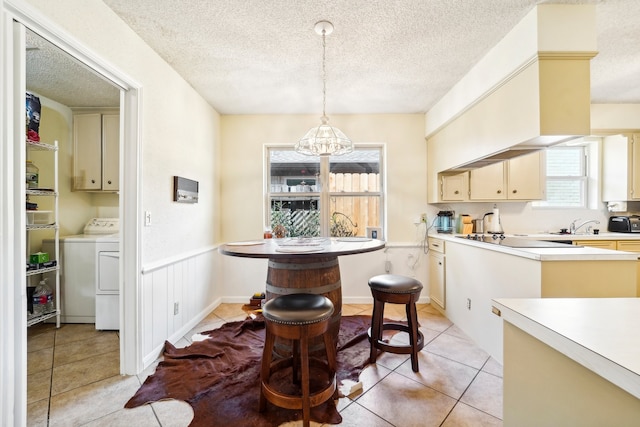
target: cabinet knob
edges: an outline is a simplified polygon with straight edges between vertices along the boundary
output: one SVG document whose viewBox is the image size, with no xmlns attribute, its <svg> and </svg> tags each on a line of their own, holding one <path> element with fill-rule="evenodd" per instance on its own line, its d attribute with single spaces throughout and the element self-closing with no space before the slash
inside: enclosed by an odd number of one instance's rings
<svg viewBox="0 0 640 427">
<path fill-rule="evenodd" d="M 438 262 L 439 265 L 442 265 L 442 262 Z"/>
<path fill-rule="evenodd" d="M 501 190 L 497 190 L 497 194 L 501 194 L 503 192 Z"/>
<path fill-rule="evenodd" d="M 517 189 L 515 189 L 511 192 L 514 194 L 518 193 L 517 192 Z"/>
<path fill-rule="evenodd" d="M 458 195 L 456 194 L 459 194 L 459 192 L 460 191 L 456 190 L 455 189 L 454 194 Z"/>
<path fill-rule="evenodd" d="M 113 182 L 110 180 L 108 180 L 108 184 L 111 184 Z"/>
<path fill-rule="evenodd" d="M 91 181 L 92 185 L 93 184 L 96 182 L 93 178 Z"/>
</svg>

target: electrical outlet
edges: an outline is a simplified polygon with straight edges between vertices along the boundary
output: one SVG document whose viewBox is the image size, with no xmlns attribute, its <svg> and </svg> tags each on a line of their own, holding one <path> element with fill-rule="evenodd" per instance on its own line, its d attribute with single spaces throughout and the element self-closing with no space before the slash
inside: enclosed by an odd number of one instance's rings
<svg viewBox="0 0 640 427">
<path fill-rule="evenodd" d="M 178 302 L 174 302 L 174 315 L 180 314 L 179 313 L 179 304 Z"/>
<path fill-rule="evenodd" d="M 420 222 L 425 223 L 427 223 L 427 215 L 426 213 L 422 213 L 420 217 Z"/>
<path fill-rule="evenodd" d="M 467 309 L 470 310 L 471 308 L 471 299 L 469 298 L 467 298 Z"/>
<path fill-rule="evenodd" d="M 146 227 L 147 226 L 151 226 L 151 212 L 149 211 L 145 211 L 144 222 Z"/>
<path fill-rule="evenodd" d="M 392 266 L 390 261 L 385 261 L 385 271 L 386 273 L 390 273 Z"/>
</svg>

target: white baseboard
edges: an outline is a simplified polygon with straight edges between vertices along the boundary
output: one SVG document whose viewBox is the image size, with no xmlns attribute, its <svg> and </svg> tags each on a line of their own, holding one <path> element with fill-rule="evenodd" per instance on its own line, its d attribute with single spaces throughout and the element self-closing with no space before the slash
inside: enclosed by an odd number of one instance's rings
<svg viewBox="0 0 640 427">
<path fill-rule="evenodd" d="M 166 339 L 173 344 L 174 344 L 182 338 L 192 329 L 196 326 L 223 302 L 222 298 L 217 298 L 204 309 Z M 153 363 L 157 358 L 161 356 L 164 349 L 164 342 L 155 348 L 143 358 L 143 369 L 145 369 Z"/>
</svg>

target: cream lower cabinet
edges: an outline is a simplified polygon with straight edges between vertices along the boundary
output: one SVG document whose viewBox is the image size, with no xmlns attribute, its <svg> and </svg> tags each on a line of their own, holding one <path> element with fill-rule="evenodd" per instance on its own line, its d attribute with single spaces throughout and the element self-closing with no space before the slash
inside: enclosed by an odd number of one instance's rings
<svg viewBox="0 0 640 427">
<path fill-rule="evenodd" d="M 619 241 L 611 240 L 578 240 L 573 243 L 577 245 L 592 247 L 603 249 L 617 250 L 622 251 L 639 253 L 640 258 L 640 240 L 623 240 Z M 637 264 L 637 296 L 640 297 L 640 259 Z"/>
<path fill-rule="evenodd" d="M 583 246 L 593 247 L 595 248 L 604 249 L 617 250 L 617 246 L 616 241 L 612 240 L 578 240 L 573 242 L 574 245 Z"/>
<path fill-rule="evenodd" d="M 617 241 L 616 248 L 618 250 L 629 252 L 634 252 L 639 253 L 639 258 L 640 256 L 640 241 Z M 640 297 L 640 258 L 638 264 L 638 268 L 637 273 L 638 273 L 637 280 L 637 297 Z"/>
<path fill-rule="evenodd" d="M 73 158 L 73 191 L 107 191 L 111 192 L 119 190 L 119 114 L 86 113 L 88 114 L 73 114 L 73 139 L 74 143 Z"/>
<path fill-rule="evenodd" d="M 446 289 L 445 264 L 444 241 L 436 238 L 429 238 L 429 295 L 431 303 L 438 309 L 442 310 L 446 309 Z"/>
<path fill-rule="evenodd" d="M 472 170 L 469 178 L 470 200 L 540 200 L 544 198 L 545 189 L 544 152 L 538 151 L 532 153 L 513 158 L 509 160 L 480 168 Z"/>
</svg>

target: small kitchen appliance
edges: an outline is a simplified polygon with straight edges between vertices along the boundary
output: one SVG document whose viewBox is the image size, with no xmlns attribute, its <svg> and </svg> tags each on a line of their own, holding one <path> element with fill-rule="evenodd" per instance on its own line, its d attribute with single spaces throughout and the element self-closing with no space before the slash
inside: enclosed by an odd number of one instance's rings
<svg viewBox="0 0 640 427">
<path fill-rule="evenodd" d="M 633 233 L 640 233 L 640 215 L 632 215 L 630 216 L 610 216 L 608 223 L 608 231 L 612 232 Z"/>
<path fill-rule="evenodd" d="M 484 225 L 484 229 L 487 233 L 492 234 L 504 234 L 502 227 L 499 214 L 499 209 L 494 205 L 492 212 L 486 213 L 483 217 Z"/>
<path fill-rule="evenodd" d="M 484 232 L 484 220 L 482 219 L 474 219 L 473 222 L 473 233 L 479 234 L 483 234 Z"/>
<path fill-rule="evenodd" d="M 453 223 L 454 211 L 439 211 L 436 218 L 436 231 L 439 233 L 453 233 Z"/>
</svg>

